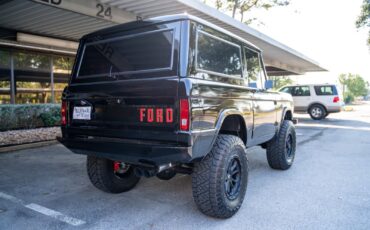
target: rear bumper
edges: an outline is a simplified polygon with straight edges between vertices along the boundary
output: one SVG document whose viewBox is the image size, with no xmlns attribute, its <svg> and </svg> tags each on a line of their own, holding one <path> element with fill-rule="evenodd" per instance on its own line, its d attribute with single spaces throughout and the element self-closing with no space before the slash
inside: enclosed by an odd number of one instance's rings
<svg viewBox="0 0 370 230">
<path fill-rule="evenodd" d="M 342 111 L 343 110 L 342 106 L 328 106 L 327 108 L 327 112 L 330 113 L 337 113 Z"/>
<path fill-rule="evenodd" d="M 172 162 L 175 163 L 187 163 L 192 160 L 191 147 L 173 146 L 165 145 L 158 145 L 154 143 L 137 141 L 125 140 L 124 139 L 118 140 L 115 138 L 103 138 L 99 137 L 89 138 L 65 138 L 59 137 L 58 141 L 64 145 L 73 152 L 78 154 L 91 155 L 139 165 L 159 165 Z"/>
<path fill-rule="evenodd" d="M 213 132 L 203 132 L 201 133 L 191 133 L 183 134 L 181 136 L 188 135 L 191 145 L 187 146 L 154 141 L 111 138 L 94 136 L 84 137 L 58 137 L 57 140 L 73 152 L 78 154 L 89 155 L 115 160 L 137 165 L 157 166 L 170 163 L 190 163 L 206 155 L 210 150 L 213 144 L 214 136 L 215 136 Z"/>
</svg>

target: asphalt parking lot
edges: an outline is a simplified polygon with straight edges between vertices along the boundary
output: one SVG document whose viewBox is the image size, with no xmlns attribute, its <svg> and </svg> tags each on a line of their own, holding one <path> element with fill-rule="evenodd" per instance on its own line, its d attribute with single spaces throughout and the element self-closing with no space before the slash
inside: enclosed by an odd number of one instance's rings
<svg viewBox="0 0 370 230">
<path fill-rule="evenodd" d="M 300 123 L 297 127 L 298 143 L 295 163 L 289 171 L 277 171 L 269 168 L 264 151 L 260 147 L 248 150 L 250 168 L 249 183 L 245 201 L 240 211 L 232 219 L 220 220 L 207 217 L 198 211 L 192 199 L 190 177 L 181 175 L 170 181 L 162 181 L 156 178 L 142 179 L 136 188 L 126 193 L 114 195 L 101 192 L 93 187 L 87 179 L 85 164 L 85 157 L 73 154 L 59 144 L 45 147 L 0 154 L 0 229 L 219 229 L 370 229 L 370 105 L 355 106 L 355 111 L 330 115 L 325 121 L 313 121 L 306 115 L 298 115 Z"/>
</svg>

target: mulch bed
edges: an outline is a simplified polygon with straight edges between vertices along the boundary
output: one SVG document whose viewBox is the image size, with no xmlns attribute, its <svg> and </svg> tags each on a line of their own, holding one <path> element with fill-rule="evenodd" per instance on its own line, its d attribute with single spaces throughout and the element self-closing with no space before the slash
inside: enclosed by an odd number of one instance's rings
<svg viewBox="0 0 370 230">
<path fill-rule="evenodd" d="M 0 132 L 0 147 L 10 146 L 15 145 L 30 143 L 45 141 L 55 140 L 57 136 L 61 136 L 61 132 L 60 127 L 49 127 L 47 128 L 40 128 L 32 129 L 20 130 L 16 130 L 6 131 Z"/>
</svg>

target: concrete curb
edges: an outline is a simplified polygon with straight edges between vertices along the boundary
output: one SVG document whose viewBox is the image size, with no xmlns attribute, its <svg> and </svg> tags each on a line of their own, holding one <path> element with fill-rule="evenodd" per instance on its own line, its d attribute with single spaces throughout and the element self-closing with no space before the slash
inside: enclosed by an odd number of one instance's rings
<svg viewBox="0 0 370 230">
<path fill-rule="evenodd" d="M 350 112 L 348 111 L 352 111 L 355 109 L 351 106 L 344 106 L 343 111 Z"/>
<path fill-rule="evenodd" d="M 55 144 L 60 143 L 56 140 L 53 140 L 49 141 L 44 141 L 32 143 L 23 144 L 11 146 L 4 147 L 0 147 L 0 153 L 12 152 L 27 149 L 41 147 Z"/>
</svg>

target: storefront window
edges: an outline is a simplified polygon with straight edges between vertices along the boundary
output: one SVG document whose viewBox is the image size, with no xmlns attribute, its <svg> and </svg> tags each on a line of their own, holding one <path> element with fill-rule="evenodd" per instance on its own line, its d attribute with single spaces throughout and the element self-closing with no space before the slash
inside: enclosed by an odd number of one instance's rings
<svg viewBox="0 0 370 230">
<path fill-rule="evenodd" d="M 8 51 L 4 51 L 0 50 L 0 104 L 9 104 L 10 102 L 10 54 Z"/>
<path fill-rule="evenodd" d="M 50 66 L 50 57 L 46 55 L 29 53 L 18 52 L 14 54 L 15 75 L 16 85 L 16 100 L 15 100 L 17 104 L 38 103 L 51 103 L 52 101 L 51 89 Z"/>
<path fill-rule="evenodd" d="M 11 58 L 11 51 L 13 56 L 15 89 L 14 100 L 16 104 L 41 103 L 60 103 L 63 90 L 67 86 L 69 78 L 74 61 L 74 57 L 60 56 L 23 51 L 13 50 L 15 51 L 0 50 L 0 104 L 8 104 L 12 102 L 11 87 L 11 66 L 10 62 Z M 52 84 L 51 71 L 53 71 L 54 88 L 52 91 Z M 54 98 L 53 95 L 53 91 L 54 90 Z"/>
<path fill-rule="evenodd" d="M 72 67 L 73 67 L 74 59 L 73 57 L 54 57 L 53 63 L 54 81 L 55 103 L 60 103 L 61 101 L 62 93 L 68 82 Z"/>
</svg>

